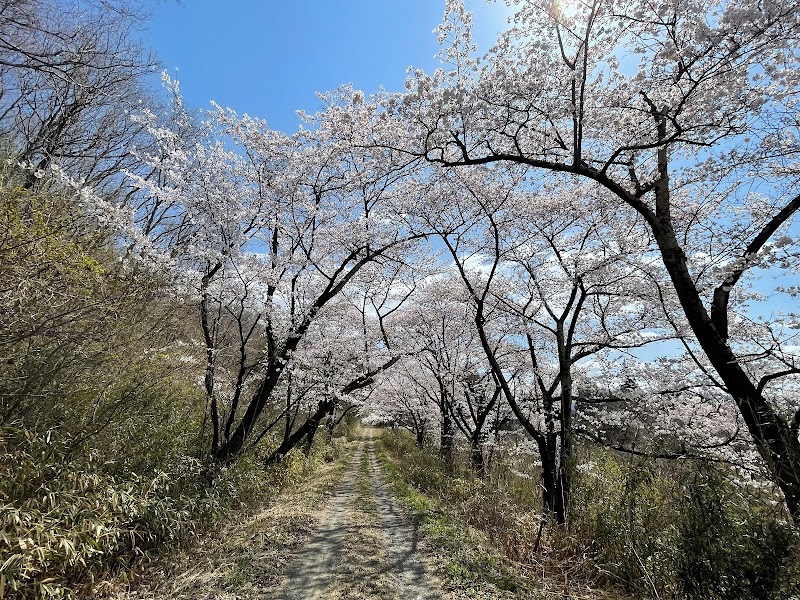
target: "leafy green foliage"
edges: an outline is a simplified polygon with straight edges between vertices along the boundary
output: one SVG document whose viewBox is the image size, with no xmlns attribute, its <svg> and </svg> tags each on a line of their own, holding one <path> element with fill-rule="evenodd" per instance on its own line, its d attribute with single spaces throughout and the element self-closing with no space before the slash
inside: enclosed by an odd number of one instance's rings
<svg viewBox="0 0 800 600">
<path fill-rule="evenodd" d="M 159 276 L 136 265 L 126 265 L 107 232 L 45 180 L 33 191 L 18 186 L 12 171 L 0 176 L 0 503 L 2 507 L 2 537 L 0 545 L 0 598 L 65 597 L 78 594 L 112 567 L 126 569 L 137 557 L 163 544 L 186 538 L 208 523 L 213 513 L 232 500 L 220 493 L 224 487 L 239 489 L 234 470 L 219 475 L 220 488 L 209 488 L 208 468 L 192 455 L 197 452 L 204 400 L 196 379 L 186 327 L 181 320 L 182 306 L 164 296 Z"/>
<path fill-rule="evenodd" d="M 641 594 L 657 594 L 673 577 L 675 526 L 680 516 L 675 506 L 668 503 L 666 498 L 674 498 L 679 491 L 668 478 L 661 479 L 648 463 L 623 464 L 611 452 L 593 448 L 590 458 L 584 461 L 576 476 L 570 534 L 562 540 L 571 552 L 578 552 L 591 556 L 602 578 L 629 591 Z"/>
<path fill-rule="evenodd" d="M 751 500 L 742 496 L 720 473 L 705 468 L 689 480 L 678 532 L 676 577 L 680 595 L 689 598 L 706 598 L 710 599 L 745 598 L 749 599 L 791 597 L 800 593 L 800 546 L 797 532 L 787 523 L 776 519 L 762 507 L 751 508 Z"/>
<path fill-rule="evenodd" d="M 763 497 L 737 489 L 731 482 L 731 476 L 710 465 L 623 459 L 606 450 L 591 448 L 577 473 L 570 532 L 564 539 L 571 552 L 591 556 L 601 578 L 634 594 L 657 597 L 667 593 L 673 597 L 697 599 L 718 598 L 746 599 L 788 597 L 797 593 L 799 558 L 796 532 Z"/>
<path fill-rule="evenodd" d="M 196 531 L 199 524 L 219 504 L 214 495 L 202 493 L 206 485 L 198 461 L 186 460 L 165 470 L 142 475 L 131 473 L 124 477 L 110 473 L 100 452 L 75 448 L 72 440 L 56 433 L 39 434 L 21 428 L 5 427 L 0 430 L 0 500 L 3 514 L 0 550 L 0 573 L 10 598 L 37 596 L 59 598 L 88 585 L 113 564 L 125 568 L 136 557 L 158 544 L 177 540 Z"/>
<path fill-rule="evenodd" d="M 12 173 L 0 178 L 0 382 L 0 423 L 20 423 L 43 431 L 59 426 L 68 428 L 71 433 L 91 436 L 132 414 L 147 416 L 158 412 L 147 404 L 173 391 L 179 378 L 187 384 L 191 379 L 172 375 L 187 364 L 180 361 L 192 353 L 178 347 L 175 334 L 181 335 L 180 307 L 165 301 L 159 276 L 135 265 L 126 265 L 106 230 L 88 217 L 57 189 L 26 190 L 15 185 Z"/>
<path fill-rule="evenodd" d="M 0 532 L 0 579 L 5 598 L 67 598 L 87 595 L 97 581 L 113 571 L 137 571 L 137 562 L 147 554 L 197 538 L 222 517 L 225 511 L 263 505 L 275 499 L 282 489 L 296 487 L 326 464 L 323 453 L 332 453 L 337 459 L 346 453 L 346 442 L 338 437 L 331 446 L 317 446 L 308 458 L 298 451 L 265 471 L 259 454 L 248 454 L 231 466 L 217 471 L 212 486 L 208 480 L 208 465 L 187 456 L 144 475 L 131 472 L 122 475 L 98 450 L 85 447 L 78 451 L 71 440 L 57 433 L 37 434 L 29 430 L 7 427 L 0 429 L 0 505 L 3 520 Z M 288 537 L 283 544 L 293 543 Z"/>
</svg>

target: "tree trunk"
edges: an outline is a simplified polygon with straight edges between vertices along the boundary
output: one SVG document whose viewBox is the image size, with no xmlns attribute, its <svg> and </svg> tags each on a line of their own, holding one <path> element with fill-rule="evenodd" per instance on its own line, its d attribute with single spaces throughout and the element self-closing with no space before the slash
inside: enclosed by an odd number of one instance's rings
<svg viewBox="0 0 800 600">
<path fill-rule="evenodd" d="M 558 476 L 556 488 L 555 509 L 556 520 L 559 525 L 566 525 L 567 521 L 571 490 L 572 471 L 574 459 L 574 449 L 572 427 L 572 392 L 571 359 L 567 339 L 565 335 L 563 322 L 559 322 L 557 326 L 560 384 L 561 389 L 560 400 L 560 443 L 558 463 Z"/>
<path fill-rule="evenodd" d="M 299 428 L 284 439 L 281 443 L 265 461 L 266 464 L 274 464 L 281 461 L 289 451 L 298 445 L 303 439 L 307 437 L 309 431 L 313 427 L 315 431 L 322 419 L 333 410 L 335 404 L 333 400 L 319 402 L 317 409 Z"/>
<path fill-rule="evenodd" d="M 561 444 L 559 452 L 558 477 L 556 482 L 555 493 L 554 512 L 557 524 L 563 526 L 567 524 L 569 505 L 571 494 L 571 473 L 573 449 L 571 431 L 566 431 Z"/>
<path fill-rule="evenodd" d="M 424 439 L 425 433 L 424 428 L 418 427 L 415 432 L 416 440 L 416 447 L 420 448 L 420 449 L 424 447 Z"/>
<path fill-rule="evenodd" d="M 543 453 L 540 447 L 540 457 L 542 465 L 542 493 L 543 511 L 548 520 L 554 518 L 558 524 L 559 520 L 559 514 L 557 510 L 557 471 L 555 445 L 554 440 L 548 440 L 547 448 Z"/>
<path fill-rule="evenodd" d="M 479 479 L 485 479 L 485 466 L 482 439 L 474 436 L 471 441 L 470 463 L 473 471 Z"/>
<path fill-rule="evenodd" d="M 448 414 L 443 414 L 441 427 L 440 448 L 440 458 L 449 469 L 452 465 L 453 459 L 453 445 L 454 431 L 452 422 Z"/>
<path fill-rule="evenodd" d="M 313 441 L 316 433 L 320 424 L 320 420 L 315 420 L 309 419 L 310 423 L 306 435 L 303 451 L 306 456 L 309 456 L 313 445 Z"/>
<path fill-rule="evenodd" d="M 206 361 L 204 379 L 204 385 L 208 399 L 212 430 L 211 455 L 215 456 L 219 449 L 220 437 L 220 419 L 215 386 L 216 354 L 216 325 L 212 324 L 209 312 L 208 297 L 208 288 L 212 278 L 221 268 L 222 264 L 218 263 L 208 270 L 201 280 L 201 299 L 200 308 L 201 326 L 204 337 L 206 356 Z"/>
<path fill-rule="evenodd" d="M 335 411 L 331 413 L 326 422 L 326 440 L 327 444 L 331 444 L 336 423 L 335 415 Z"/>
<path fill-rule="evenodd" d="M 795 523 L 800 525 L 800 442 L 795 431 L 780 415 L 776 413 L 740 365 L 737 358 L 723 336 L 714 326 L 688 270 L 685 254 L 678 243 L 671 225 L 668 221 L 660 219 L 651 224 L 665 265 L 672 281 L 688 321 L 704 352 L 736 402 L 759 452 L 784 495 L 787 508 Z"/>
</svg>

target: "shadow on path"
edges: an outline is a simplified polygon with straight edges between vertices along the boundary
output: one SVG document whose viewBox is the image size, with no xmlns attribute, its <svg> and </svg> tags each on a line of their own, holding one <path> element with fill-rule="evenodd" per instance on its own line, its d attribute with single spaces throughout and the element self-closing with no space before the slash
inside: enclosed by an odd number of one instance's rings
<svg viewBox="0 0 800 600">
<path fill-rule="evenodd" d="M 440 596 L 433 592 L 426 576 L 423 563 L 417 551 L 417 538 L 413 529 L 405 520 L 390 496 L 375 456 L 374 442 L 371 432 L 359 445 L 341 482 L 330 502 L 320 528 L 306 546 L 302 548 L 287 568 L 285 584 L 274 598 L 278 600 L 299 600 L 358 599 L 378 596 L 370 595 L 380 593 L 380 600 L 437 600 Z M 359 498 L 358 479 L 365 452 L 367 452 L 368 475 L 377 513 L 365 521 L 366 506 L 357 506 Z M 359 539 L 370 539 L 374 544 L 358 544 Z M 376 552 L 375 543 L 382 547 Z"/>
</svg>

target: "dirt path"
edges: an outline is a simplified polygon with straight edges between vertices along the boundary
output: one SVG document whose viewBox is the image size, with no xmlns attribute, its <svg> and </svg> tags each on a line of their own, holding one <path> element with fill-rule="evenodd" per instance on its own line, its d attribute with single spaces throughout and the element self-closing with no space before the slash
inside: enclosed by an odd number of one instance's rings
<svg viewBox="0 0 800 600">
<path fill-rule="evenodd" d="M 358 448 L 344 477 L 329 505 L 320 528 L 287 568 L 285 581 L 272 597 L 276 600 L 352 600 L 379 598 L 383 600 L 435 600 L 440 597 L 433 592 L 417 550 L 417 541 L 412 528 L 406 523 L 388 492 L 375 456 L 374 441 L 370 435 Z"/>
</svg>

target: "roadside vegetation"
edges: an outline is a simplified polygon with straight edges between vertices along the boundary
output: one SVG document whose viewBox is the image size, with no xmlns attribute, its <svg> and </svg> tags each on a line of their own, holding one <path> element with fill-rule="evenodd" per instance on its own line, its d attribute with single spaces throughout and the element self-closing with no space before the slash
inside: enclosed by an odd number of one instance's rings
<svg viewBox="0 0 800 600">
<path fill-rule="evenodd" d="M 134 573 L 134 581 L 126 581 L 125 575 L 106 582 L 100 591 L 115 600 L 131 598 L 156 600 L 163 598 L 186 600 L 211 597 L 247 599 L 272 598 L 285 581 L 285 570 L 296 550 L 304 545 L 317 528 L 324 513 L 321 509 L 339 483 L 358 443 L 338 436 L 329 445 L 319 440 L 308 457 L 299 452 L 264 473 L 261 465 L 251 464 L 252 474 L 261 481 L 257 493 L 246 506 L 216 514 L 215 524 L 202 535 L 165 555 L 143 564 Z"/>
<path fill-rule="evenodd" d="M 531 462 L 520 470 L 521 461 L 496 449 L 493 463 L 482 480 L 475 473 L 467 446 L 454 454 L 452 464 L 442 463 L 436 448 L 419 448 L 409 431 L 386 430 L 380 438 L 380 459 L 394 489 L 441 562 L 450 590 L 469 597 L 571 598 L 789 598 L 800 592 L 800 547 L 796 533 L 790 524 L 775 518 L 775 508 L 762 499 L 745 496 L 727 481 L 725 472 L 714 466 L 635 459 L 594 446 L 580 446 L 584 466 L 576 477 L 573 516 L 569 528 L 552 528 L 541 521 L 538 466 Z"/>
<path fill-rule="evenodd" d="M 9 167 L 0 174 L 0 327 L 0 599 L 86 597 L 139 579 L 139 572 L 154 555 L 196 545 L 230 518 L 237 522 L 245 512 L 269 506 L 283 490 L 296 489 L 313 476 L 318 487 L 301 505 L 313 507 L 323 489 L 328 489 L 340 469 L 320 474 L 320 468 L 342 457 L 344 438 L 318 438 L 306 454 L 298 453 L 267 467 L 266 448 L 279 444 L 275 436 L 264 439 L 265 447 L 227 465 L 209 461 L 205 448 L 209 428 L 196 337 L 199 333 L 182 299 L 170 291 L 163 277 L 137 264 L 125 264 L 107 231 L 69 202 L 61 187 L 43 181 L 36 190 L 26 189 L 21 171 Z M 302 528 L 291 515 L 282 534 L 286 545 L 300 542 Z M 349 431 L 347 422 L 336 433 Z"/>
</svg>

